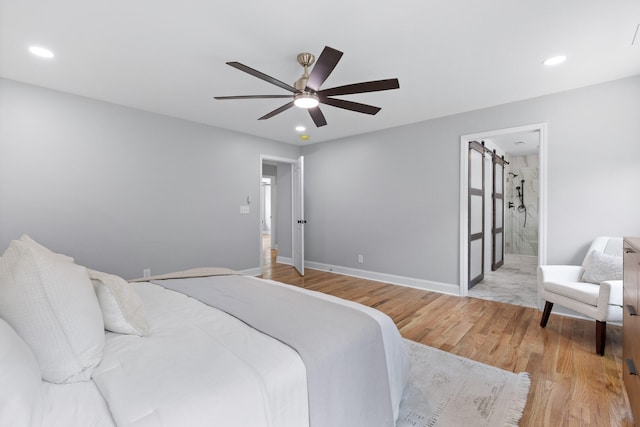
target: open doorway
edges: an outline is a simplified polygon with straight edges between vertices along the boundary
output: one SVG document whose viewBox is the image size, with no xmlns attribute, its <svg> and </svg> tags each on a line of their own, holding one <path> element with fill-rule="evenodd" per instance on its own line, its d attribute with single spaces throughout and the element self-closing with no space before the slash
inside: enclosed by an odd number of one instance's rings
<svg viewBox="0 0 640 427">
<path fill-rule="evenodd" d="M 486 132 L 461 137 L 461 161 L 460 282 L 460 294 L 516 304 L 537 307 L 538 303 L 535 283 L 536 265 L 546 262 L 546 203 L 545 183 L 546 179 L 546 124 L 537 124 Z M 486 246 L 482 254 L 477 250 L 470 252 L 470 236 L 469 227 L 471 216 L 469 197 L 470 191 L 468 149 L 470 141 L 482 141 L 488 155 L 480 161 L 491 162 L 492 153 L 499 153 L 506 161 L 503 174 L 499 177 L 503 183 L 504 198 L 497 213 L 491 197 L 485 197 L 483 212 L 488 219 L 496 215 L 502 219 L 504 238 L 504 264 L 496 266 L 492 264 L 491 238 L 486 239 Z M 478 263 L 482 263 L 484 273 L 482 278 L 469 286 L 472 267 L 476 270 Z M 490 237 L 494 231 L 492 222 L 488 221 L 483 226 L 483 233 Z M 490 182 L 494 179 L 491 168 L 487 166 L 484 179 Z"/>
<path fill-rule="evenodd" d="M 293 265 L 300 274 L 304 275 L 304 218 L 303 203 L 304 199 L 303 186 L 303 158 L 290 159 L 261 155 L 260 162 L 261 207 L 260 226 L 260 266 L 264 277 L 266 268 L 270 268 L 275 263 Z"/>
<path fill-rule="evenodd" d="M 277 254 L 277 233 L 275 229 L 277 222 L 277 181 L 276 177 L 277 171 L 277 166 L 265 164 L 263 167 L 263 175 L 261 181 L 261 233 L 263 269 L 269 269 L 276 262 Z"/>
</svg>

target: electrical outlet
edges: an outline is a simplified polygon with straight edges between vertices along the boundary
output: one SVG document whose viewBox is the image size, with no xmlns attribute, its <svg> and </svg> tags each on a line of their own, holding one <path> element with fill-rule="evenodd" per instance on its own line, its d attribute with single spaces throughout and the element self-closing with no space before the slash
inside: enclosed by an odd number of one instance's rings
<svg viewBox="0 0 640 427">
<path fill-rule="evenodd" d="M 143 269 L 143 278 L 146 278 L 151 277 L 150 269 L 146 268 L 148 269 Z"/>
<path fill-rule="evenodd" d="M 358 254 L 358 263 L 362 263 L 364 262 L 364 258 L 362 254 Z"/>
</svg>

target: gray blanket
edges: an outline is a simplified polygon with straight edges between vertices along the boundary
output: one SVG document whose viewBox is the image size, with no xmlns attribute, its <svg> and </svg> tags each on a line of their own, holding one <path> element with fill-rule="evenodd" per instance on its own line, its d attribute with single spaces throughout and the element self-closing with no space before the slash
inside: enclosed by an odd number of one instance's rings
<svg viewBox="0 0 640 427">
<path fill-rule="evenodd" d="M 388 427 L 394 425 L 393 414 L 382 334 L 378 322 L 365 313 L 285 287 L 273 285 L 247 277 L 239 276 L 219 276 L 153 281 L 157 285 L 180 292 L 226 312 L 253 327 L 289 345 L 299 353 L 306 367 L 309 398 L 310 427 Z"/>
</svg>

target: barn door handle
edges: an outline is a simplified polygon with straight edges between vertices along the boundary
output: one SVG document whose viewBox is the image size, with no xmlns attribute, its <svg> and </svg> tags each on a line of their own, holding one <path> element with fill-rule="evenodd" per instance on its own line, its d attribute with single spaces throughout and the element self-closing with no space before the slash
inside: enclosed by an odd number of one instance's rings
<svg viewBox="0 0 640 427">
<path fill-rule="evenodd" d="M 638 375 L 636 370 L 634 362 L 631 359 L 627 358 L 626 360 L 627 366 L 628 364 L 629 373 L 632 375 Z"/>
<path fill-rule="evenodd" d="M 636 310 L 635 309 L 632 305 L 626 305 L 627 310 L 630 316 L 636 316 L 637 314 Z"/>
</svg>

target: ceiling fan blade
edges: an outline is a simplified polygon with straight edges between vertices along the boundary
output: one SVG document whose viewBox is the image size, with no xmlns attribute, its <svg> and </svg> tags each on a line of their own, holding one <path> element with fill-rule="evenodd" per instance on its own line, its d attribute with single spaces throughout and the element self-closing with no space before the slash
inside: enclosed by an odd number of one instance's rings
<svg viewBox="0 0 640 427">
<path fill-rule="evenodd" d="M 342 52 L 327 46 L 325 46 L 310 74 L 308 79 L 306 88 L 317 92 L 321 86 L 332 72 L 344 53 Z"/>
<path fill-rule="evenodd" d="M 294 93 L 300 92 L 292 86 L 265 74 L 252 68 L 238 62 L 227 62 L 226 64 L 251 75 L 258 78 L 287 90 Z"/>
<path fill-rule="evenodd" d="M 217 96 L 213 98 L 219 100 L 238 99 L 260 99 L 283 98 L 291 98 L 291 95 L 244 95 L 240 96 Z"/>
<path fill-rule="evenodd" d="M 386 80 L 381 80 L 357 83 L 343 86 L 325 89 L 318 92 L 318 95 L 325 96 L 331 96 L 352 94 L 398 89 L 399 87 L 399 83 L 398 79 L 384 79 Z"/>
<path fill-rule="evenodd" d="M 315 107 L 313 108 L 309 108 L 308 111 L 316 126 L 317 127 L 321 127 L 327 125 L 326 119 L 325 118 L 319 107 Z"/>
<path fill-rule="evenodd" d="M 326 98 L 322 97 L 319 102 L 336 107 L 349 110 L 366 114 L 374 115 L 379 112 L 382 108 L 378 107 L 346 100 L 330 98 Z"/>
<path fill-rule="evenodd" d="M 280 107 L 261 117 L 257 120 L 263 120 L 268 119 L 284 111 L 285 111 L 294 106 L 294 102 L 292 101 Z"/>
</svg>

